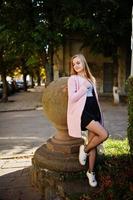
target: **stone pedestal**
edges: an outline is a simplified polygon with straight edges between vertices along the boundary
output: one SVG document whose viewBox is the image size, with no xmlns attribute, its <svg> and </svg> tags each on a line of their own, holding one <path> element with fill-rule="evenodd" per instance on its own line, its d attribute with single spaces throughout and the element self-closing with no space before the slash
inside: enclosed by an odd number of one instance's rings
<svg viewBox="0 0 133 200">
<path fill-rule="evenodd" d="M 65 198 L 71 194 L 82 192 L 85 192 L 84 178 L 85 171 L 85 167 L 81 166 L 78 159 L 79 150 L 79 146 L 83 143 L 83 139 L 77 139 L 73 138 L 68 135 L 67 124 L 67 99 L 68 101 L 67 92 L 67 78 L 65 77 L 53 82 L 44 90 L 43 101 L 44 112 L 52 123 L 56 127 L 57 131 L 53 137 L 48 139 L 47 142 L 38 149 L 36 151 L 32 160 L 32 183 L 37 186 L 44 196 L 44 199 L 50 200 Z"/>
</svg>

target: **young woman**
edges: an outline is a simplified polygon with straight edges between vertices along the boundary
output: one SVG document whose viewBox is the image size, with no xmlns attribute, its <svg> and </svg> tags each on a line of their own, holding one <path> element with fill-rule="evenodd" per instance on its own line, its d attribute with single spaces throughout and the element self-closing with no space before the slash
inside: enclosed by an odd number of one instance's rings
<svg viewBox="0 0 133 200">
<path fill-rule="evenodd" d="M 103 126 L 103 121 L 100 107 L 96 90 L 95 79 L 91 73 L 88 65 L 85 58 L 82 54 L 76 54 L 78 55 L 74 55 L 71 59 L 71 75 L 68 80 L 68 104 L 67 117 L 68 131 L 70 136 L 80 138 L 82 137 L 82 131 L 88 130 L 88 134 L 87 143 L 86 145 L 81 145 L 79 151 L 79 161 L 81 165 L 85 165 L 86 163 L 87 156 L 88 156 L 89 164 L 88 170 L 86 174 L 89 180 L 89 182 L 90 186 L 95 187 L 97 186 L 97 182 L 95 176 L 94 168 L 96 157 L 96 147 L 108 138 L 108 133 Z"/>
</svg>

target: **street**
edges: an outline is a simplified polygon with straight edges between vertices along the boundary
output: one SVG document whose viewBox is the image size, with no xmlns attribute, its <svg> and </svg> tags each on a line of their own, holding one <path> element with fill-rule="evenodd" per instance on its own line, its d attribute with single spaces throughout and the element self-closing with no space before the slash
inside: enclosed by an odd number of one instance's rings
<svg viewBox="0 0 133 200">
<path fill-rule="evenodd" d="M 28 154 L 30 155 L 34 153 L 35 149 L 45 142 L 48 138 L 54 134 L 56 130 L 51 123 L 44 114 L 42 110 L 31 110 L 33 111 L 1 112 L 0 115 L 0 156 L 3 157 L 11 157 L 20 154 Z M 105 126 L 109 132 L 110 136 L 114 138 L 122 139 L 126 136 L 127 124 L 127 106 L 125 105 L 114 106 L 113 107 L 111 103 L 102 102 L 101 105 L 103 112 L 104 116 Z"/>
<path fill-rule="evenodd" d="M 10 157 L 21 154 L 26 155 L 26 154 L 30 155 L 33 154 L 34 150 L 46 141 L 50 136 L 54 134 L 55 130 L 55 129 L 45 116 L 42 110 L 34 110 L 32 111 L 24 111 L 10 112 L 6 112 L 0 113 L 0 156 L 3 157 Z"/>
</svg>

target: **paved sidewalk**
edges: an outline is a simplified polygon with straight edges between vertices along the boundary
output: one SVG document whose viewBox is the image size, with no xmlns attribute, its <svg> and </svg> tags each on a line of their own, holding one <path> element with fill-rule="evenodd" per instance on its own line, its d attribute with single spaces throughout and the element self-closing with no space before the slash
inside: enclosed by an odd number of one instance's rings
<svg viewBox="0 0 133 200">
<path fill-rule="evenodd" d="M 41 195 L 31 184 L 30 179 L 30 175 L 31 161 L 34 152 L 32 150 L 27 151 L 27 154 L 19 153 L 18 154 L 14 153 L 17 150 L 13 148 L 12 151 L 9 147 L 9 153 L 6 151 L 2 151 L 1 155 L 0 164 L 0 200 L 40 200 L 42 199 Z M 24 111 L 38 110 L 42 110 L 42 96 L 44 88 L 43 86 L 39 87 L 35 87 L 34 89 L 29 89 L 28 92 L 21 91 L 11 96 L 9 96 L 9 102 L 5 103 L 0 103 L 0 115 L 4 112 Z M 40 137 L 40 143 L 38 141 L 38 146 L 42 142 Z M 26 140 L 26 137 L 22 137 L 25 138 L 22 140 Z M 7 140 L 6 140 L 8 145 L 9 141 Z M 18 145 L 16 148 L 18 148 L 19 144 Z"/>
<path fill-rule="evenodd" d="M 31 157 L 26 156 L 28 157 L 26 158 L 13 158 L 8 160 L 4 159 L 0 161 L 0 171 L 1 169 L 0 178 L 0 200 L 41 200 L 41 196 L 40 192 L 36 190 L 36 188 L 31 185 L 30 178 L 30 177 Z"/>
<path fill-rule="evenodd" d="M 16 154 L 9 157 L 7 155 L 7 151 L 4 155 L 4 150 L 0 160 L 0 200 L 39 200 L 43 199 L 41 195 L 31 184 L 30 179 L 31 159 L 34 153 L 30 154 L 27 152 L 25 155 L 20 153 Z M 117 106 L 113 106 L 112 100 L 106 99 L 100 99 L 102 110 L 104 114 L 105 126 L 109 131 L 112 137 L 117 138 L 122 138 L 126 137 L 127 121 L 127 104 L 121 104 Z M 23 92 L 17 93 L 9 97 L 9 102 L 4 104 L 5 103 L 0 103 L 0 115 L 5 112 L 10 112 L 19 111 L 28 110 L 31 112 L 30 110 L 42 110 L 42 105 L 41 100 L 44 87 L 35 87 L 37 88 L 31 89 L 27 92 Z M 41 138 L 39 143 L 38 141 L 38 146 L 42 143 Z M 45 121 L 47 126 L 48 121 Z M 12 148 L 12 153 L 14 150 Z M 2 135 L 1 138 L 2 140 Z M 11 155 L 11 151 L 10 154 Z"/>
<path fill-rule="evenodd" d="M 8 97 L 9 101 L 10 102 L 4 103 L 0 103 L 0 112 L 13 111 L 29 110 L 33 110 L 38 108 L 42 106 L 42 97 L 43 91 L 45 87 L 43 86 L 37 86 L 39 87 L 35 86 L 37 87 L 29 89 L 28 90 L 27 92 L 21 91 L 17 93 L 15 93 L 15 94 Z"/>
</svg>

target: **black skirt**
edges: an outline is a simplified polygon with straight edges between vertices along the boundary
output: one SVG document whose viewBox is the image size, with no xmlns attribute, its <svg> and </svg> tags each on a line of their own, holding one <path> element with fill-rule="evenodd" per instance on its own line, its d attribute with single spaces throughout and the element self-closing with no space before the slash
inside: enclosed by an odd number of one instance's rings
<svg viewBox="0 0 133 200">
<path fill-rule="evenodd" d="M 86 101 L 81 117 L 81 130 L 84 131 L 88 129 L 84 128 L 93 120 L 100 122 L 101 120 L 101 116 L 98 104 L 95 96 L 91 96 L 93 97 L 88 97 L 87 96 Z"/>
</svg>

